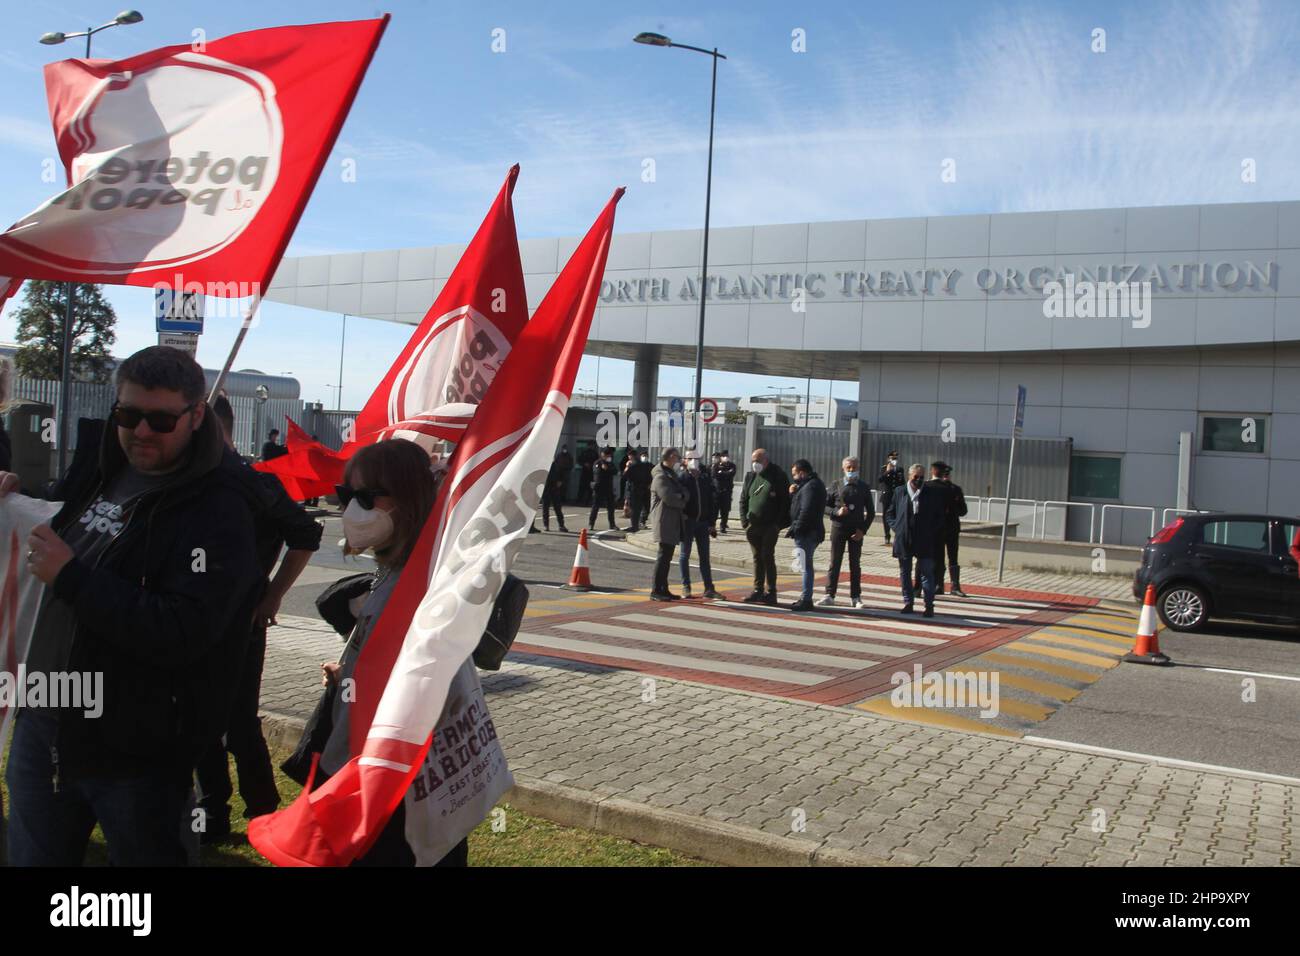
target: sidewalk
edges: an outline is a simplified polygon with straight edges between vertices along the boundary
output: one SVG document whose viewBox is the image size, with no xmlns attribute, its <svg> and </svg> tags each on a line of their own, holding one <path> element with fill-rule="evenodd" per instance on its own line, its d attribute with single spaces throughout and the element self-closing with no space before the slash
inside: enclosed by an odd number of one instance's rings
<svg viewBox="0 0 1300 956">
<path fill-rule="evenodd" d="M 1135 605 L 1131 590 L 1133 581 L 1130 576 L 1017 570 L 1006 569 L 1003 582 L 998 582 L 996 569 L 962 565 L 961 575 L 962 585 L 986 585 L 1091 597 L 1117 602 L 1128 607 Z M 711 563 L 724 567 L 750 569 L 752 565 L 751 551 L 743 533 L 736 525 L 725 535 L 720 534 L 710 542 Z M 865 538 L 862 554 L 862 573 L 897 577 L 899 564 L 879 533 Z M 652 557 L 657 553 L 650 531 L 643 530 L 634 534 L 616 535 L 600 532 L 597 537 L 610 543 L 624 542 L 628 546 Z M 830 557 L 828 540 L 814 551 L 814 567 L 817 572 L 817 594 L 824 593 L 825 573 Z M 778 539 L 776 555 L 778 573 L 789 573 L 793 548 L 793 540 L 783 537 Z M 846 554 L 842 567 L 842 575 L 848 575 L 848 559 Z M 846 584 L 839 591 L 846 594 Z"/>
<path fill-rule="evenodd" d="M 513 654 L 499 673 L 483 675 L 490 708 L 518 784 L 508 801 L 528 813 L 684 851 L 717 862 L 736 864 L 1123 865 L 1300 865 L 1294 814 L 1300 807 L 1300 786 L 1255 775 L 1230 776 L 901 722 L 865 713 L 553 659 Z M 319 695 L 319 662 L 336 656 L 343 642 L 321 623 L 281 615 L 281 626 L 270 629 L 263 692 L 269 734 L 294 743 L 292 720 L 306 718 Z"/>
</svg>

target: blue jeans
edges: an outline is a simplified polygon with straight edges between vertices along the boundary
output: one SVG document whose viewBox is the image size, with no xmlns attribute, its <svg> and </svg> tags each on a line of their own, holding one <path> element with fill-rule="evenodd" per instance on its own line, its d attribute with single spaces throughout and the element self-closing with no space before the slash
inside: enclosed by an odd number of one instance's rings
<svg viewBox="0 0 1300 956">
<path fill-rule="evenodd" d="M 10 799 L 8 827 L 8 861 L 11 866 L 82 866 L 91 831 L 98 821 L 108 846 L 111 866 L 185 866 L 188 855 L 181 834 L 190 787 L 173 772 L 118 779 L 94 778 L 61 781 L 56 793 L 51 752 L 57 727 L 55 716 L 30 709 L 17 715 L 6 776 Z"/>
<path fill-rule="evenodd" d="M 935 562 L 933 558 L 923 558 L 919 557 L 915 559 L 917 575 L 920 579 L 925 606 L 929 608 L 933 605 L 936 587 L 934 570 Z M 913 557 L 899 558 L 900 580 L 902 588 L 902 595 L 906 605 L 912 606 L 914 599 L 913 577 L 912 573 Z"/>
<path fill-rule="evenodd" d="M 802 573 L 802 587 L 801 600 L 807 602 L 811 601 L 814 589 L 813 554 L 817 544 L 816 539 L 795 537 L 794 544 L 805 552 L 804 569 Z"/>
<path fill-rule="evenodd" d="M 709 550 L 710 526 L 704 522 L 685 519 L 679 559 L 679 567 L 683 587 L 690 587 L 690 560 L 693 542 L 697 547 L 701 577 L 706 591 L 714 590 L 711 571 Z"/>
</svg>

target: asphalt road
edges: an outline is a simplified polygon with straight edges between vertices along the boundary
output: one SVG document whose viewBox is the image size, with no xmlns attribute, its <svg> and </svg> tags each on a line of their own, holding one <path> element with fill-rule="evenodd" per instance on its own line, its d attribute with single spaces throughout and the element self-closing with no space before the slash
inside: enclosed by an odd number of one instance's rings
<svg viewBox="0 0 1300 956">
<path fill-rule="evenodd" d="M 1240 623 L 1212 624 L 1207 632 L 1194 634 L 1160 631 L 1160 649 L 1175 662 L 1168 668 L 1122 663 L 1045 721 L 1036 737 L 1300 778 L 1300 629 Z M 1254 700 L 1248 699 L 1252 683 Z"/>
</svg>

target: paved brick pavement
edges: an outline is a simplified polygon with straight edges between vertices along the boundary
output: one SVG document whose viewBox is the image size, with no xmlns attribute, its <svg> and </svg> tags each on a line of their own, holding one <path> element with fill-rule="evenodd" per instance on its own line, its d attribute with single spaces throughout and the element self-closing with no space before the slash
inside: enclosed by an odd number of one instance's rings
<svg viewBox="0 0 1300 956">
<path fill-rule="evenodd" d="M 520 655 L 484 681 L 493 715 L 515 774 L 838 849 L 851 850 L 905 865 L 1234 865 L 1300 864 L 1294 820 L 1300 787 L 1251 777 L 1190 770 L 897 721 L 857 710 L 784 699 L 581 663 Z M 282 626 L 269 630 L 264 709 L 305 718 L 318 697 L 319 661 L 337 654 L 343 642 L 317 622 L 281 616 Z"/>
</svg>

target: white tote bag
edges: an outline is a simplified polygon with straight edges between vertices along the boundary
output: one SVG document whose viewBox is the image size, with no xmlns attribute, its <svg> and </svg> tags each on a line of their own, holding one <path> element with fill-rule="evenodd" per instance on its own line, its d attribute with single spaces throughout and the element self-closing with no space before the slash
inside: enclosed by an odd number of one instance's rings
<svg viewBox="0 0 1300 956">
<path fill-rule="evenodd" d="M 26 659 L 41 601 L 44 585 L 32 574 L 26 558 L 28 537 L 35 526 L 49 523 L 62 506 L 61 502 L 49 502 L 13 492 L 0 499 L 0 671 L 8 673 L 10 682 L 17 682 L 19 669 Z M 0 752 L 4 749 L 10 724 L 16 712 L 17 685 L 11 683 L 6 693 L 0 693 Z"/>
<path fill-rule="evenodd" d="M 797 546 L 793 550 L 793 554 L 791 566 L 792 573 L 803 573 L 805 569 L 806 557 L 804 549 Z"/>
<path fill-rule="evenodd" d="M 405 798 L 405 837 L 414 854 L 417 866 L 433 866 L 488 816 L 500 798 L 514 783 L 487 706 L 478 673 L 471 657 L 458 670 L 450 686 L 446 705 L 438 723 L 430 749 Z"/>
</svg>

